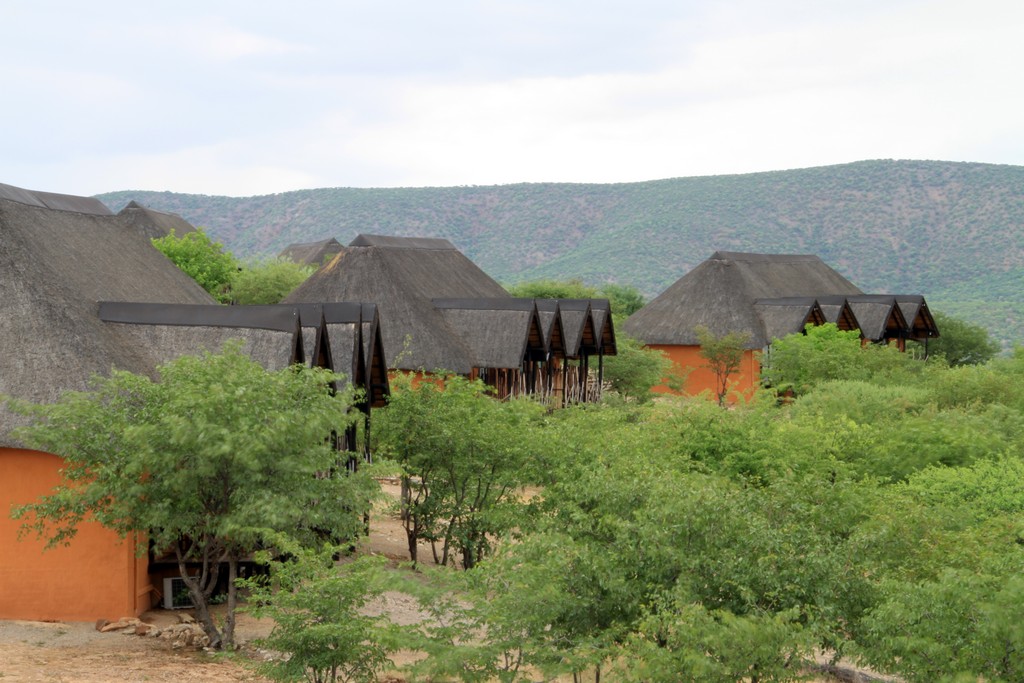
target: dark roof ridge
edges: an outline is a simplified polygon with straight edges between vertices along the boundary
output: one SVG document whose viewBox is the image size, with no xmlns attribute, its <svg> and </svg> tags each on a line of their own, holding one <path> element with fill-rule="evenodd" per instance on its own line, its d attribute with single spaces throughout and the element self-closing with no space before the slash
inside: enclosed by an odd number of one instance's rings
<svg viewBox="0 0 1024 683">
<path fill-rule="evenodd" d="M 820 257 L 814 254 L 785 254 L 744 252 L 717 251 L 709 258 L 716 260 L 746 261 L 759 262 L 774 262 L 778 263 L 789 262 L 816 261 L 821 261 Z"/>
<path fill-rule="evenodd" d="M 286 332 L 294 332 L 298 326 L 299 310 L 296 305 L 241 306 L 227 306 L 215 304 L 183 304 L 116 302 L 101 301 L 99 305 L 99 318 L 105 322 L 134 324 L 268 329 Z"/>
<path fill-rule="evenodd" d="M 447 250 L 457 250 L 449 240 L 441 238 L 388 236 L 360 233 L 349 243 L 349 247 L 377 247 L 393 249 Z"/>
</svg>

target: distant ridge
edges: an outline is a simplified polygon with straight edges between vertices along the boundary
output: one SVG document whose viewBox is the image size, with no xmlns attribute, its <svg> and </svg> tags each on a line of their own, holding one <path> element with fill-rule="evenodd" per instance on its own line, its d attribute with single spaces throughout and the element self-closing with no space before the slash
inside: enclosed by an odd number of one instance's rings
<svg viewBox="0 0 1024 683">
<path fill-rule="evenodd" d="M 960 162 L 878 160 L 806 169 L 615 184 L 543 183 L 472 187 L 365 189 L 342 188 L 306 190 L 247 198 L 125 191 L 97 195 L 114 212 L 133 200 L 155 209 L 179 214 L 193 224 L 203 226 L 237 255 L 277 254 L 290 243 L 336 238 L 346 244 L 358 233 L 445 238 L 453 243 L 494 278 L 507 283 L 544 277 L 578 277 L 593 284 L 611 280 L 637 286 L 650 298 L 717 250 L 815 254 L 865 290 L 925 293 L 932 308 L 987 326 L 996 339 L 1024 344 L 1024 167 Z"/>
</svg>

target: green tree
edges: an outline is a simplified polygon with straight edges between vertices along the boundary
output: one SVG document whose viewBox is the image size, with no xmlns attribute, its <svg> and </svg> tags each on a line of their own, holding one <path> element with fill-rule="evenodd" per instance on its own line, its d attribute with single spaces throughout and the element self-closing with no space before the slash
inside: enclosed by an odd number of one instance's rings
<svg viewBox="0 0 1024 683">
<path fill-rule="evenodd" d="M 238 271 L 233 280 L 231 287 L 231 297 L 234 302 L 241 305 L 274 304 L 278 303 L 310 276 L 315 269 L 286 259 L 276 258 L 251 262 Z"/>
<path fill-rule="evenodd" d="M 612 313 L 617 319 L 624 319 L 636 312 L 645 305 L 645 298 L 637 288 L 630 285 L 615 283 L 606 283 L 598 290 L 599 296 L 609 299 Z"/>
<path fill-rule="evenodd" d="M 411 377 L 398 378 L 387 407 L 376 417 L 378 448 L 403 467 L 403 515 L 411 561 L 417 562 L 417 542 L 422 539 L 430 540 L 438 564 L 454 563 L 457 552 L 464 568 L 469 569 L 490 552 L 492 540 L 517 522 L 518 492 L 535 470 L 530 435 L 532 422 L 544 412 L 543 406 L 528 398 L 497 401 L 489 395 L 490 389 L 483 382 L 454 375 L 444 375 L 415 385 Z"/>
<path fill-rule="evenodd" d="M 599 295 L 596 288 L 585 284 L 579 279 L 563 281 L 551 279 L 538 280 L 518 283 L 505 288 L 513 297 L 528 298 L 567 299 L 584 299 L 595 298 Z"/>
<path fill-rule="evenodd" d="M 234 256 L 229 252 L 224 251 L 222 243 L 213 241 L 201 227 L 180 237 L 176 236 L 173 231 L 165 237 L 152 239 L 152 244 L 208 292 L 218 300 L 225 303 L 231 300 L 230 289 L 238 269 L 238 264 Z"/>
<path fill-rule="evenodd" d="M 731 332 L 722 336 L 716 336 L 703 326 L 697 326 L 695 330 L 700 346 L 700 355 L 705 361 L 705 366 L 715 375 L 716 397 L 719 405 L 724 407 L 729 388 L 729 380 L 741 367 L 746 345 L 750 339 L 749 333 Z"/>
<path fill-rule="evenodd" d="M 940 337 L 928 341 L 927 346 L 929 354 L 936 354 L 944 356 L 951 366 L 984 364 L 1000 352 L 1000 345 L 991 340 L 985 328 L 945 314 L 936 310 L 933 315 L 940 333 Z"/>
<path fill-rule="evenodd" d="M 285 560 L 275 559 L 263 553 L 271 573 L 240 581 L 240 586 L 250 591 L 249 603 L 245 610 L 257 617 L 269 617 L 275 622 L 271 634 L 257 641 L 258 646 L 286 655 L 257 664 L 257 672 L 277 681 L 307 681 L 311 683 L 359 683 L 376 681 L 379 673 L 390 664 L 389 654 L 400 647 L 399 629 L 381 615 L 365 614 L 368 604 L 385 592 L 384 558 L 367 556 L 336 566 L 333 558 L 339 550 L 328 547 L 323 550 L 298 549 Z"/>
<path fill-rule="evenodd" d="M 172 553 L 198 612 L 199 620 L 214 647 L 233 647 L 236 599 L 235 583 L 239 561 L 269 539 L 283 535 L 299 544 L 319 543 L 324 535 L 342 540 L 353 537 L 362 529 L 362 512 L 367 509 L 376 483 L 365 474 L 324 476 L 339 469 L 339 460 L 327 437 L 343 430 L 351 419 L 352 396 L 330 389 L 335 376 L 319 369 L 293 368 L 268 373 L 233 345 L 220 354 L 180 358 L 159 368 L 159 383 L 128 372 L 114 371 L 110 377 L 94 377 L 89 392 L 66 392 L 56 404 L 19 407 L 37 420 L 18 434 L 31 447 L 61 455 L 66 460 L 62 483 L 53 494 L 14 512 L 54 546 L 71 538 L 87 514 L 122 535 L 145 534 L 158 550 Z M 227 618 L 221 631 L 208 610 L 223 565 L 227 566 Z M 199 564 L 198 575 L 187 567 Z"/>
<path fill-rule="evenodd" d="M 616 339 L 616 355 L 604 357 L 603 379 L 618 393 L 624 397 L 634 398 L 642 403 L 653 397 L 652 388 L 667 380 L 674 386 L 681 382 L 673 374 L 673 363 L 662 351 L 648 348 L 636 339 L 620 332 Z"/>
</svg>

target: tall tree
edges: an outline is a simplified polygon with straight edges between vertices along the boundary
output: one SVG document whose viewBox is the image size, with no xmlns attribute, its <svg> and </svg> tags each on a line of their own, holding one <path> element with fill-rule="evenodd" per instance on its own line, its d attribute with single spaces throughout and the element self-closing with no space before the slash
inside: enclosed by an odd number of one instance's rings
<svg viewBox="0 0 1024 683">
<path fill-rule="evenodd" d="M 350 420 L 351 395 L 330 390 L 333 375 L 318 369 L 292 368 L 269 373 L 233 346 L 216 355 L 183 357 L 160 367 L 160 381 L 116 370 L 109 378 L 95 377 L 88 392 L 64 394 L 56 404 L 20 407 L 38 420 L 19 434 L 30 445 L 65 458 L 64 481 L 54 493 L 15 512 L 54 545 L 70 539 L 87 514 L 122 535 L 146 534 L 155 547 L 173 554 L 212 647 L 233 647 L 236 599 L 235 584 L 239 562 L 267 540 L 282 535 L 298 544 L 319 543 L 323 536 L 350 538 L 358 532 L 375 483 L 365 475 L 327 476 L 344 468 L 328 441 L 332 431 L 341 431 Z M 213 620 L 209 607 L 223 565 L 228 569 L 227 617 L 222 630 Z"/>
<path fill-rule="evenodd" d="M 490 552 L 494 537 L 516 524 L 517 493 L 528 480 L 533 466 L 529 439 L 531 422 L 542 414 L 545 408 L 531 399 L 494 400 L 489 394 L 490 389 L 481 381 L 450 375 L 413 385 L 410 378 L 399 378 L 389 403 L 376 420 L 379 448 L 389 453 L 403 468 L 403 513 L 411 561 L 417 562 L 417 542 L 425 539 L 431 541 L 438 564 L 454 563 L 459 554 L 463 568 L 469 569 Z"/>
</svg>

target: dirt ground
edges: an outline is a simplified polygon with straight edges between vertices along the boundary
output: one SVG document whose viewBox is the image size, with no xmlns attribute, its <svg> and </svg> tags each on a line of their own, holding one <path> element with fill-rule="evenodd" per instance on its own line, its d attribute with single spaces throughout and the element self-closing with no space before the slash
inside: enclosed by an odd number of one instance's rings
<svg viewBox="0 0 1024 683">
<path fill-rule="evenodd" d="M 238 615 L 236 638 L 243 652 L 235 654 L 211 653 L 193 648 L 174 648 L 170 640 L 119 632 L 100 633 L 93 622 L 52 623 L 48 622 L 0 621 L 0 682 L 99 683 L 122 682 L 173 683 L 199 681 L 214 683 L 259 682 L 268 680 L 252 673 L 251 661 L 261 655 L 252 642 L 270 632 L 273 623 L 243 614 Z M 408 558 L 404 531 L 397 517 L 382 506 L 371 517 L 371 532 L 366 551 L 401 561 Z M 398 623 L 413 623 L 420 617 L 413 599 L 398 593 L 384 595 L 382 608 Z M 184 610 L 171 611 L 156 609 L 141 615 L 141 621 L 163 629 L 179 623 Z M 415 653 L 397 653 L 395 660 L 399 667 L 415 657 Z M 397 499 L 398 485 L 383 483 L 385 492 Z M 420 548 L 420 561 L 428 561 L 431 556 L 428 545 Z M 882 680 L 873 677 L 843 678 L 850 681 Z M 398 683 L 404 679 L 390 675 L 385 680 Z M 841 680 L 829 677 L 815 680 L 823 682 Z"/>
</svg>

